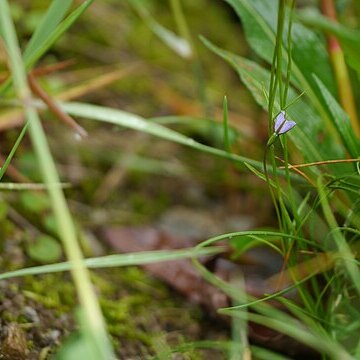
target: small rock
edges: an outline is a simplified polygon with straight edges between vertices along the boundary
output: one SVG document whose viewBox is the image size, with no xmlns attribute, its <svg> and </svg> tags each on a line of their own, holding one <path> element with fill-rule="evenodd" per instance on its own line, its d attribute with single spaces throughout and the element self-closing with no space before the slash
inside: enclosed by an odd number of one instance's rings
<svg viewBox="0 0 360 360">
<path fill-rule="evenodd" d="M 40 319 L 38 314 L 36 310 L 32 307 L 28 306 L 25 306 L 23 310 L 23 314 L 26 318 L 28 320 L 33 323 L 37 324 L 40 323 Z"/>
</svg>

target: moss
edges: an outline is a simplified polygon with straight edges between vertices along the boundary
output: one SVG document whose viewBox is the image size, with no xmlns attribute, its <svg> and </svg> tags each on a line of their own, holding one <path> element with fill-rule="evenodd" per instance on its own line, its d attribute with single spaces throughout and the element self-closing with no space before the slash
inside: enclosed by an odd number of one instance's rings
<svg viewBox="0 0 360 360">
<path fill-rule="evenodd" d="M 136 318 L 140 318 L 145 313 L 137 311 L 142 307 L 145 308 L 144 300 L 142 295 L 135 295 L 131 296 L 127 295 L 117 301 L 113 300 L 100 299 L 100 303 L 108 325 L 109 332 L 112 336 L 123 339 L 134 340 L 140 341 L 146 345 L 150 346 L 152 342 L 151 338 L 152 335 L 143 330 L 137 323 Z M 133 317 L 135 313 L 137 317 Z"/>
<path fill-rule="evenodd" d="M 3 321 L 8 323 L 17 322 L 18 317 L 13 312 L 9 310 L 6 310 L 2 312 L 1 317 Z"/>
<path fill-rule="evenodd" d="M 176 300 L 165 285 L 147 274 L 139 268 L 135 267 L 127 268 L 116 268 L 109 270 L 102 270 L 92 274 L 92 279 L 101 294 L 100 302 L 104 316 L 106 320 L 109 332 L 113 336 L 114 348 L 121 349 L 123 344 L 135 344 L 139 352 L 141 348 L 156 352 L 156 345 L 161 335 L 161 328 L 168 327 L 174 329 L 186 328 L 192 324 L 196 315 L 192 309 L 179 309 L 179 305 Z"/>
<path fill-rule="evenodd" d="M 57 273 L 55 274 L 49 274 L 36 277 L 31 276 L 24 279 L 23 294 L 28 298 L 30 298 L 39 303 L 43 304 L 45 307 L 55 309 L 58 314 L 70 311 L 76 305 L 76 298 L 74 286 L 68 274 Z"/>
</svg>

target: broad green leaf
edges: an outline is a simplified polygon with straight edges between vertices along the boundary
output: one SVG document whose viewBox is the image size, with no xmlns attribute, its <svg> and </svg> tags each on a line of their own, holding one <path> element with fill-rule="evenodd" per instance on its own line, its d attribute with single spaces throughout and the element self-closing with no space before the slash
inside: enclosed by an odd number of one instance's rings
<svg viewBox="0 0 360 360">
<path fill-rule="evenodd" d="M 73 0 L 54 0 L 50 5 L 45 15 L 33 34 L 24 52 L 24 56 L 28 56 L 29 52 L 30 54 L 44 43 L 46 42 L 47 38 L 51 35 L 58 25 L 63 19 L 72 4 Z"/>
<path fill-rule="evenodd" d="M 327 105 L 327 108 L 342 140 L 344 145 L 348 150 L 351 157 L 356 158 L 360 155 L 360 142 L 357 138 L 352 128 L 350 120 L 348 116 L 318 77 L 315 74 L 314 77 L 320 90 Z"/>
<path fill-rule="evenodd" d="M 317 12 L 311 11 L 303 11 L 298 14 L 298 18 L 305 24 L 309 25 L 330 33 L 336 36 L 339 40 L 342 46 L 346 58 L 348 62 L 358 73 L 360 76 L 360 31 L 356 31 L 336 22 L 332 21 L 324 16 Z"/>
<path fill-rule="evenodd" d="M 294 23 L 292 31 L 292 43 L 293 71 L 295 76 L 304 89 L 311 88 L 316 89 L 315 82 L 311 75 L 313 72 L 319 77 L 332 93 L 335 93 L 335 83 L 332 74 L 325 45 L 323 41 L 313 32 L 301 25 Z M 248 41 L 253 50 L 262 58 L 271 64 L 272 60 L 275 43 L 275 35 L 277 24 L 277 20 L 278 0 L 224 0 L 232 6 L 241 19 L 245 29 L 245 33 Z M 287 55 L 284 52 L 284 62 Z M 283 46 L 287 47 L 285 40 Z"/>
<path fill-rule="evenodd" d="M 312 106 L 301 98 L 288 108 L 287 111 L 289 118 L 297 122 L 297 126 L 288 133 L 288 135 L 299 150 L 304 156 L 306 161 L 318 161 L 322 159 L 342 158 L 345 154 L 344 150 L 339 146 L 329 134 L 323 132 L 323 124 L 322 120 L 314 110 Z M 218 48 L 207 40 L 202 39 L 206 46 L 233 66 L 238 73 L 241 79 L 251 92 L 258 104 L 267 110 L 267 102 L 262 89 L 269 87 L 270 77 L 270 72 L 253 62 Z M 297 95 L 293 89 L 289 89 L 289 99 L 295 98 Z M 333 169 L 340 172 L 344 168 L 350 168 L 347 166 L 341 166 Z M 280 111 L 279 103 L 275 103 L 275 107 L 276 113 Z M 320 136 L 324 137 L 322 141 L 318 140 Z"/>
<path fill-rule="evenodd" d="M 336 93 L 336 88 L 324 43 L 315 33 L 304 27 L 300 24 L 293 24 L 292 33 L 292 73 L 291 82 L 295 87 L 306 91 L 306 94 L 321 117 L 326 121 L 324 125 L 328 128 L 327 131 L 331 131 L 331 123 L 326 112 L 316 85 L 311 73 L 317 74 L 333 95 Z M 275 35 L 277 24 L 277 18 L 278 0 L 224 0 L 232 6 L 240 18 L 244 26 L 246 38 L 254 51 L 271 65 L 275 43 Z M 287 60 L 287 54 L 283 50 L 283 61 L 286 66 Z M 287 44 L 285 40 L 283 45 L 286 50 Z M 330 146 L 333 141 L 328 141 Z M 288 33 L 285 28 L 284 34 Z"/>
</svg>

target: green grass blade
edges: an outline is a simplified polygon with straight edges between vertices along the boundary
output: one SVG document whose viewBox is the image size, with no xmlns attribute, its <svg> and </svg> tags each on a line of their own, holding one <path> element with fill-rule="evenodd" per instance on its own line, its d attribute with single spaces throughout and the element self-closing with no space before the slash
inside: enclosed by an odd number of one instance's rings
<svg viewBox="0 0 360 360">
<path fill-rule="evenodd" d="M 224 124 L 216 121 L 210 118 L 205 118 L 193 116 L 163 116 L 161 117 L 147 118 L 148 121 L 152 121 L 162 125 L 177 125 L 177 124 L 186 126 L 186 129 L 190 129 L 197 134 L 198 133 L 206 138 L 210 137 L 215 140 L 216 143 L 224 142 Z M 236 127 L 232 126 L 228 122 L 227 126 L 228 132 L 228 140 L 229 146 L 237 141 L 241 135 L 241 130 Z"/>
<path fill-rule="evenodd" d="M 297 18 L 306 25 L 315 27 L 319 29 L 330 33 L 334 35 L 339 39 L 347 59 L 348 63 L 357 71 L 360 77 L 360 54 L 359 50 L 360 44 L 360 31 L 349 28 L 337 22 L 331 20 L 321 14 L 317 12 L 311 11 L 303 11 L 297 14 Z"/>
<path fill-rule="evenodd" d="M 263 165 L 262 162 L 232 153 L 213 147 L 202 144 L 180 133 L 145 119 L 137 115 L 116 109 L 94 105 L 84 103 L 72 102 L 66 103 L 59 103 L 63 110 L 74 116 L 79 116 L 85 118 L 113 124 L 125 127 L 131 129 L 144 132 L 167 140 L 175 142 L 200 151 L 206 153 L 225 159 L 232 161 L 239 166 L 243 166 L 247 163 L 258 169 L 262 169 Z M 303 183 L 303 180 L 296 174 L 290 174 L 293 179 Z M 285 175 L 285 171 L 278 169 L 279 175 Z"/>
<path fill-rule="evenodd" d="M 62 21 L 73 2 L 72 0 L 53 0 L 46 13 L 37 27 L 25 49 L 24 56 L 25 58 L 35 51 L 36 49 L 41 47 L 51 35 L 54 31 L 60 22 Z"/>
<path fill-rule="evenodd" d="M 349 360 L 353 358 L 336 342 L 325 333 L 320 326 L 316 329 L 307 327 L 304 323 L 281 311 L 262 302 L 258 302 L 252 297 L 246 294 L 238 287 L 233 286 L 212 273 L 196 259 L 192 259 L 194 264 L 202 276 L 213 285 L 218 287 L 224 292 L 234 299 L 242 303 L 248 302 L 257 313 L 256 315 L 251 312 L 244 313 L 238 310 L 237 306 L 233 309 L 219 309 L 220 313 L 232 316 L 247 317 L 249 321 L 255 322 L 275 330 L 292 337 L 302 343 L 323 353 L 331 356 L 335 359 L 344 359 Z M 199 248 L 216 241 L 221 237 L 217 237 L 206 241 L 198 245 Z M 302 317 L 306 317 L 305 313 Z"/>
<path fill-rule="evenodd" d="M 229 134 L 228 115 L 228 107 L 227 98 L 228 97 L 224 96 L 223 107 L 223 130 L 224 136 L 223 134 L 224 142 L 224 147 L 226 151 L 230 153 L 231 152 L 231 148 L 229 140 Z"/>
<path fill-rule="evenodd" d="M 142 265 L 176 260 L 201 256 L 218 254 L 224 250 L 218 246 L 201 249 L 197 249 L 165 250 L 150 251 L 124 254 L 117 254 L 85 259 L 84 264 L 89 268 L 96 268 L 119 267 L 127 266 Z M 17 277 L 21 277 L 31 275 L 37 275 L 57 272 L 70 271 L 72 267 L 70 262 L 63 262 L 61 263 L 51 264 L 21 269 L 0 274 L 0 280 Z"/>
<path fill-rule="evenodd" d="M 342 264 L 348 273 L 349 277 L 352 281 L 354 287 L 360 296 L 360 271 L 358 266 L 355 261 L 355 256 L 352 252 L 345 238 L 338 225 L 329 203 L 328 198 L 329 195 L 326 190 L 327 190 L 323 185 L 321 177 L 319 177 L 318 182 L 318 190 L 320 198 L 320 202 L 322 207 L 325 218 L 332 231 L 331 232 L 332 237 L 338 249 L 339 254 L 342 259 Z"/>
<path fill-rule="evenodd" d="M 153 135 L 174 142 L 208 153 L 227 159 L 232 160 L 239 164 L 246 162 L 257 168 L 262 168 L 262 163 L 258 161 L 234 154 L 230 154 L 226 151 L 205 145 L 202 144 L 184 135 L 153 122 L 148 121 L 140 116 L 119 110 L 105 107 L 82 103 L 73 102 L 71 103 L 62 103 L 61 106 L 64 111 L 69 113 L 74 116 L 78 116 L 86 118 L 114 124 Z"/>
<path fill-rule="evenodd" d="M 3 165 L 0 170 L 0 182 L 4 175 L 11 161 L 25 134 L 27 130 L 28 126 L 28 122 L 27 122 L 22 129 L 15 143 L 5 161 Z"/>
<path fill-rule="evenodd" d="M 323 335 L 319 334 L 304 326 L 297 320 L 287 316 L 287 320 L 272 318 L 258 314 L 248 313 L 249 320 L 254 322 L 260 324 L 287 335 L 310 347 L 319 351 L 323 354 L 327 354 L 331 359 L 338 360 L 355 360 L 344 348 L 342 348 L 339 344 L 329 337 L 324 334 Z M 231 312 L 231 310 L 221 312 L 233 316 L 244 316 L 239 312 Z"/>
<path fill-rule="evenodd" d="M 357 138 L 351 124 L 350 120 L 348 116 L 322 82 L 314 73 L 314 78 L 327 105 L 327 108 L 331 116 L 331 118 L 343 142 L 344 147 L 346 147 L 351 157 L 356 158 L 360 155 L 360 142 Z"/>
<path fill-rule="evenodd" d="M 31 68 L 41 56 L 43 56 L 56 41 L 70 28 L 85 11 L 92 3 L 95 0 L 86 0 L 67 17 L 64 21 L 60 23 L 54 31 L 47 37 L 43 40 L 42 45 L 38 44 L 38 47 L 33 51 L 28 53 L 24 58 L 25 64 L 27 69 Z"/>
<path fill-rule="evenodd" d="M 31 69 L 34 65 L 53 45 L 68 29 L 71 25 L 77 21 L 77 20 L 92 3 L 95 0 L 86 0 L 77 8 L 61 23 L 57 27 L 52 33 L 45 37 L 40 38 L 43 42 L 37 41 L 37 48 L 33 47 L 32 52 L 28 51 L 26 56 L 24 58 L 24 65 L 27 70 Z M 0 94 L 6 92 L 10 87 L 12 81 L 11 77 L 0 86 Z"/>
</svg>

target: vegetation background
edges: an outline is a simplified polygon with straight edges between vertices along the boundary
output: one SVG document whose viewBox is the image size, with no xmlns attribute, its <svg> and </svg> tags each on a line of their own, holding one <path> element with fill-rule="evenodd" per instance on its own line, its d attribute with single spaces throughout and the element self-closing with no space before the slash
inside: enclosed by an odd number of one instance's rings
<svg viewBox="0 0 360 360">
<path fill-rule="evenodd" d="M 360 359 L 359 312 L 360 275 L 358 259 L 360 219 L 359 174 L 359 135 L 360 9 L 357 1 L 180 0 L 162 1 L 5 1 L 0 2 L 1 105 L 0 122 L 2 149 L 0 220 L 1 270 L 0 281 L 1 354 L 4 359 L 113 359 L 203 359 L 274 359 L 313 358 Z"/>
</svg>

